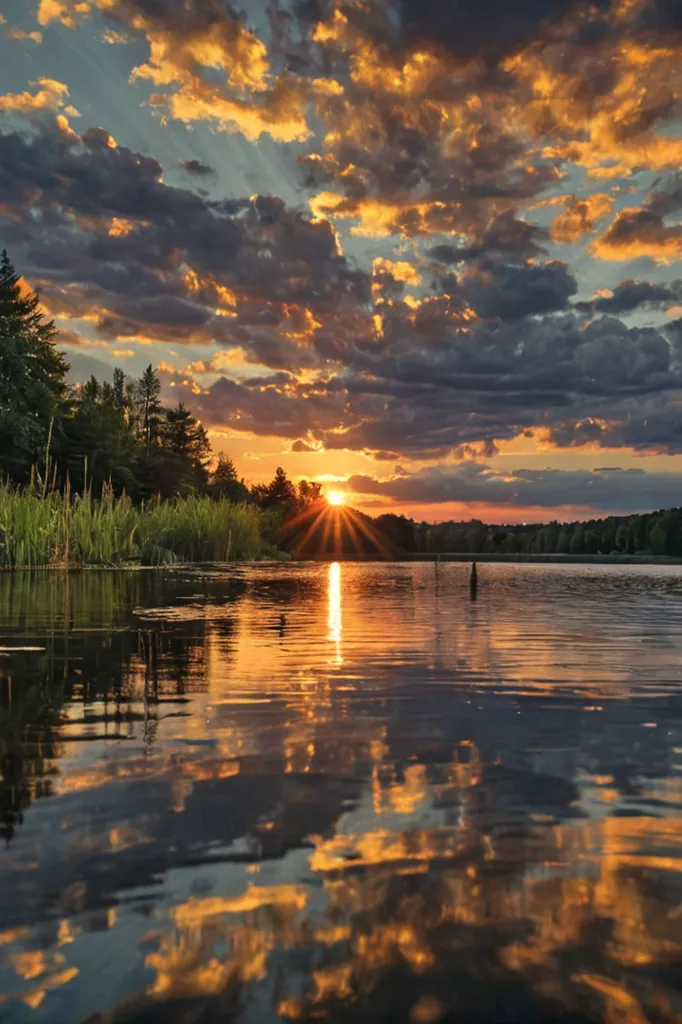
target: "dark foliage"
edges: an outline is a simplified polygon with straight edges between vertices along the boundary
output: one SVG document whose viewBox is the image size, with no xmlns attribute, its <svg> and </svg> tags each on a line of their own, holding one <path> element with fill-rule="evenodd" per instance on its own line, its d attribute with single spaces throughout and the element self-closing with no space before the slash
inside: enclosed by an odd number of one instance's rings
<svg viewBox="0 0 682 1024">
<path fill-rule="evenodd" d="M 477 521 L 414 524 L 418 550 L 422 552 L 445 553 L 478 553 L 568 555 L 650 554 L 682 557 L 682 507 L 649 513 L 619 517 L 614 516 L 582 522 L 564 523 L 552 522 L 545 524 L 490 526 Z"/>
</svg>

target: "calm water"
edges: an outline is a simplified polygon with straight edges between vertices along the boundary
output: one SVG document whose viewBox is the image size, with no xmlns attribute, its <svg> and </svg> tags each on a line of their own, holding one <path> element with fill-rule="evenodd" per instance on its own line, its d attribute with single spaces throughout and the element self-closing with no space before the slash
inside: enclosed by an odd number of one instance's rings
<svg viewBox="0 0 682 1024">
<path fill-rule="evenodd" d="M 261 566 L 129 573 L 0 575 L 0 815 L 0 1021 L 198 1024 L 233 1021 L 407 1022 L 411 1024 L 558 1021 L 636 1024 L 682 1020 L 682 572 L 678 567 L 480 565 L 477 600 L 470 599 L 467 565 L 452 564 Z"/>
</svg>

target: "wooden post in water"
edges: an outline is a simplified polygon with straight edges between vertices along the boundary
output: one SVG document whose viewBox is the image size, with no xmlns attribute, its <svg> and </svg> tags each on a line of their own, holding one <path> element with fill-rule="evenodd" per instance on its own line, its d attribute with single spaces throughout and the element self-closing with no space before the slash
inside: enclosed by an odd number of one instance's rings
<svg viewBox="0 0 682 1024">
<path fill-rule="evenodd" d="M 473 562 L 471 567 L 470 580 L 470 591 L 471 601 L 476 600 L 477 594 L 478 577 L 477 574 L 477 566 L 476 562 Z"/>
</svg>

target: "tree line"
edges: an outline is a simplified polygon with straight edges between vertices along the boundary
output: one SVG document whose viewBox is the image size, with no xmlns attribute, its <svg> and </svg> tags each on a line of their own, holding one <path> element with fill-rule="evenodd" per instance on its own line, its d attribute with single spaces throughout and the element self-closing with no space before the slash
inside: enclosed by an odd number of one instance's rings
<svg viewBox="0 0 682 1024">
<path fill-rule="evenodd" d="M 682 556 L 682 508 L 674 508 L 650 513 L 563 523 L 555 521 L 542 524 L 491 526 L 477 520 L 466 522 L 412 523 L 412 550 L 427 553 L 471 553 L 545 555 L 627 555 L 642 554 Z"/>
</svg>

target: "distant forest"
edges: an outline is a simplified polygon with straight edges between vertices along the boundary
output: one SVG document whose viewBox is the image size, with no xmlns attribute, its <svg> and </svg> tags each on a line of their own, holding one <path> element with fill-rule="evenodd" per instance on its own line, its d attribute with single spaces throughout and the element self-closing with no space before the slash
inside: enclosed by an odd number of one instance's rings
<svg viewBox="0 0 682 1024">
<path fill-rule="evenodd" d="M 182 402 L 170 407 L 160 402 L 161 382 L 151 364 L 137 380 L 114 368 L 111 381 L 90 380 L 75 388 L 67 384 L 68 364 L 56 345 L 57 329 L 41 313 L 38 294 L 24 288 L 5 251 L 0 258 L 0 480 L 21 486 L 39 482 L 44 489 L 61 489 L 68 483 L 73 494 L 88 491 L 96 498 L 106 486 L 136 502 L 194 494 L 253 504 L 274 515 L 282 525 L 275 536 L 280 546 L 300 557 L 326 553 L 464 553 L 571 555 L 644 554 L 682 556 L 682 510 L 678 508 L 651 513 L 578 522 L 519 526 L 490 526 L 478 521 L 427 524 L 389 513 L 373 518 L 351 509 L 329 509 L 324 503 L 320 484 L 303 480 L 295 485 L 280 467 L 271 482 L 248 487 L 227 455 L 214 456 L 204 427 Z"/>
<path fill-rule="evenodd" d="M 433 553 L 532 555 L 649 555 L 682 557 L 682 509 L 676 508 L 647 514 L 597 519 L 584 522 L 519 525 L 488 525 L 478 520 L 436 523 L 416 522 L 403 516 L 385 514 L 373 519 L 353 510 L 351 522 L 357 528 L 349 531 L 345 523 L 342 528 L 340 549 L 345 555 L 358 551 L 357 534 L 360 538 L 360 550 L 366 554 L 378 550 L 390 555 L 401 552 L 426 554 Z M 305 542 L 301 553 L 315 554 L 315 545 Z M 331 537 L 324 550 L 330 553 L 334 542 Z"/>
<path fill-rule="evenodd" d="M 441 523 L 433 525 L 424 523 L 414 525 L 416 550 L 426 552 L 533 554 L 561 555 L 600 554 L 644 554 L 682 556 L 682 509 L 676 508 L 645 514 L 619 517 L 613 516 L 581 522 L 536 524 L 515 526 L 490 526 L 478 521 Z"/>
</svg>

